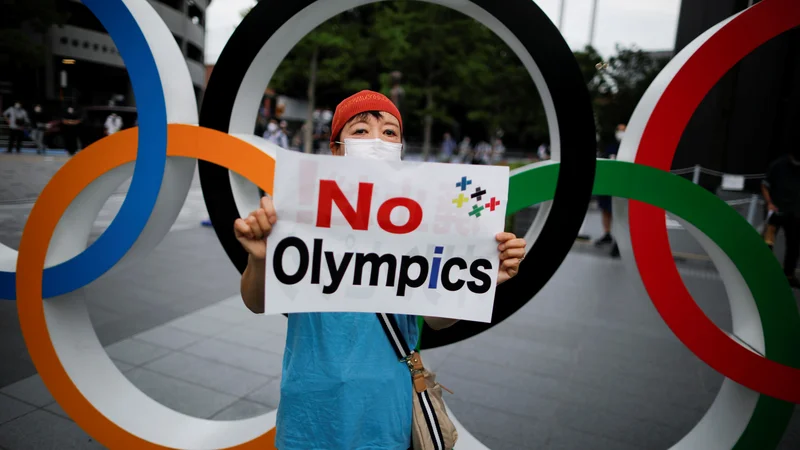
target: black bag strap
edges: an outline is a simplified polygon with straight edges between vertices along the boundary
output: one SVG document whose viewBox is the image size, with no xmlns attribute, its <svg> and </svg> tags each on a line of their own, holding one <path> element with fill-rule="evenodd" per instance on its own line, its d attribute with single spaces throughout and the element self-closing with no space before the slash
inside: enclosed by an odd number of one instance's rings
<svg viewBox="0 0 800 450">
<path fill-rule="evenodd" d="M 412 353 L 408 346 L 406 341 L 399 328 L 394 315 L 391 315 L 383 313 L 377 313 L 378 318 L 389 341 L 396 354 L 400 360 L 406 360 Z"/>
<path fill-rule="evenodd" d="M 413 350 L 410 350 L 406 341 L 398 326 L 394 315 L 382 313 L 377 313 L 378 318 L 387 337 L 399 360 L 407 364 L 409 359 L 413 354 Z M 429 396 L 428 389 L 421 392 L 415 392 L 418 397 L 429 432 L 436 450 L 446 450 L 444 446 L 444 438 L 440 428 L 438 419 Z"/>
</svg>

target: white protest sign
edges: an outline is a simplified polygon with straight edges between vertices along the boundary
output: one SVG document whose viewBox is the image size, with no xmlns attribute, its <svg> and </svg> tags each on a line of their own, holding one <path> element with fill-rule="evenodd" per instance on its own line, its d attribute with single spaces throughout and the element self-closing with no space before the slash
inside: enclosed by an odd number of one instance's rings
<svg viewBox="0 0 800 450">
<path fill-rule="evenodd" d="M 486 322 L 491 321 L 499 260 L 498 243 L 494 237 L 504 229 L 509 175 L 508 167 L 408 162 L 395 162 L 306 154 L 280 149 L 276 156 L 273 199 L 278 219 L 268 239 L 266 261 L 265 314 L 308 312 L 379 312 L 444 317 Z"/>
</svg>

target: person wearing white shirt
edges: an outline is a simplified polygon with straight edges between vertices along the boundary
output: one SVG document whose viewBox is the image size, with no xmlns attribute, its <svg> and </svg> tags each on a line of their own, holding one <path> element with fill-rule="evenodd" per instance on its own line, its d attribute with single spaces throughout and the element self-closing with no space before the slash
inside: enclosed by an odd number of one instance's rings
<svg viewBox="0 0 800 450">
<path fill-rule="evenodd" d="M 16 102 L 13 106 L 7 109 L 3 114 L 9 125 L 9 132 L 7 153 L 11 153 L 16 143 L 16 152 L 20 153 L 22 142 L 24 135 L 24 127 L 30 123 L 27 113 L 22 107 L 21 102 Z"/>
<path fill-rule="evenodd" d="M 268 125 L 267 130 L 262 137 L 270 142 L 280 147 L 285 149 L 289 149 L 288 137 L 285 131 L 280 127 L 275 119 L 272 119 Z"/>
<path fill-rule="evenodd" d="M 123 125 L 123 122 L 121 117 L 115 113 L 111 113 L 107 118 L 104 125 L 105 130 L 105 134 L 108 136 L 113 134 L 121 130 Z"/>
</svg>

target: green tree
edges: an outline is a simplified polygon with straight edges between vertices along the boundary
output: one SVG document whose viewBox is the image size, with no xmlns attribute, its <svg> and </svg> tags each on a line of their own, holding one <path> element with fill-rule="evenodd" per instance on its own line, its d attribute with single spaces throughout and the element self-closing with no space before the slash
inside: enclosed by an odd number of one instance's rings
<svg viewBox="0 0 800 450">
<path fill-rule="evenodd" d="M 405 91 L 405 102 L 409 116 L 422 122 L 423 145 L 423 157 L 427 160 L 431 152 L 432 130 L 435 121 L 450 123 L 453 119 L 447 106 L 457 99 L 458 91 L 452 87 L 459 82 L 457 72 L 460 63 L 468 59 L 464 43 L 470 32 L 476 29 L 474 20 L 454 10 L 430 3 L 401 1 L 381 4 L 376 11 L 372 30 L 378 62 L 385 70 L 380 89 L 388 95 L 390 88 L 388 72 L 397 70 L 404 74 L 403 87 Z"/>
</svg>

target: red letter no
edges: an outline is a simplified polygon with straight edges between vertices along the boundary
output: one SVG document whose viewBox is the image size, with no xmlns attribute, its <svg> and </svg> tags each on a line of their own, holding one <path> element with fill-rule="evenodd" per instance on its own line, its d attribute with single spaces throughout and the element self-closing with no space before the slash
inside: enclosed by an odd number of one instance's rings
<svg viewBox="0 0 800 450">
<path fill-rule="evenodd" d="M 350 225 L 353 230 L 367 230 L 368 226 L 372 195 L 373 187 L 373 183 L 359 183 L 357 205 L 355 211 L 337 184 L 334 180 L 320 180 L 320 192 L 318 202 L 318 213 L 316 226 L 323 228 L 330 228 L 331 224 L 332 203 L 336 203 L 337 207 Z"/>
<path fill-rule="evenodd" d="M 386 231 L 395 234 L 407 234 L 417 229 L 421 222 L 423 217 L 423 212 L 421 206 L 415 201 L 408 198 L 399 197 L 392 198 L 383 203 L 379 208 L 377 218 L 379 226 Z M 393 224 L 390 219 L 391 212 L 397 207 L 405 207 L 409 212 L 409 218 L 406 224 L 399 226 Z"/>
</svg>

